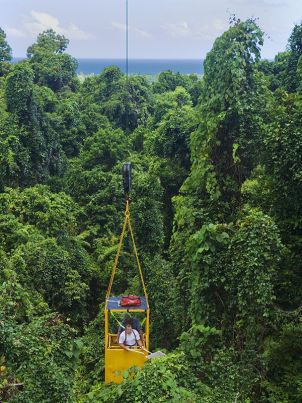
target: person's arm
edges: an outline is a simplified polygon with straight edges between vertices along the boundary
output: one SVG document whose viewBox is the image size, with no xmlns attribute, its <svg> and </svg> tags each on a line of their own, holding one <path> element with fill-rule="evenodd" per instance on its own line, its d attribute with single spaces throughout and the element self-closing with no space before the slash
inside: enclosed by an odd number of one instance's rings
<svg viewBox="0 0 302 403">
<path fill-rule="evenodd" d="M 141 339 L 137 340 L 137 342 L 139 346 L 143 351 L 148 352 L 144 346 L 141 340 L 139 340 Z"/>
<path fill-rule="evenodd" d="M 119 343 L 119 346 L 125 350 L 128 351 L 130 351 L 130 348 L 122 343 Z"/>
<path fill-rule="evenodd" d="M 147 352 L 147 350 L 146 350 L 142 341 L 140 337 L 140 336 L 139 332 L 135 332 L 137 333 L 136 336 L 136 341 L 139 347 L 143 350 Z"/>
</svg>

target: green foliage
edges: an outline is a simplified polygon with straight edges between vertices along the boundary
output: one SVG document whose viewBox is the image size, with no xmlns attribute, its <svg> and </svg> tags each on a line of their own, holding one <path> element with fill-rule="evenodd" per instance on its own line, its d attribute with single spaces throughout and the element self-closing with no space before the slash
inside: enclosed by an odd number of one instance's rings
<svg viewBox="0 0 302 403">
<path fill-rule="evenodd" d="M 9 45 L 6 40 L 6 35 L 2 28 L 0 28 L 0 62 L 10 61 L 12 57 L 11 53 L 12 51 L 11 47 Z"/>
<path fill-rule="evenodd" d="M 28 119 L 31 112 L 33 100 L 33 82 L 34 74 L 32 70 L 28 64 L 24 62 L 25 63 L 16 64 L 11 72 L 8 76 L 6 80 L 6 96 L 8 111 L 16 114 L 21 121 Z"/>
<path fill-rule="evenodd" d="M 153 88 L 154 88 L 154 92 L 159 93 L 164 93 L 169 91 L 173 91 L 178 87 L 182 86 L 180 87 L 186 88 L 186 81 L 187 83 L 186 77 L 182 75 L 179 73 L 174 73 L 170 70 L 166 70 L 168 71 L 161 72 L 159 75 L 158 80 L 154 83 Z"/>
<path fill-rule="evenodd" d="M 10 112 L 8 116 L 4 115 L 0 122 L 0 147 L 4 154 L 1 161 L 1 169 L 5 175 L 2 179 L 2 185 L 31 185 L 38 182 L 45 182 L 52 175 L 59 174 L 63 171 L 64 163 L 64 158 L 59 141 L 55 116 L 56 100 L 53 92 L 49 89 L 35 85 L 33 82 L 34 74 L 28 62 L 26 61 L 17 64 L 13 67 L 11 72 L 7 77 L 5 91 L 7 107 L 8 111 Z"/>
<path fill-rule="evenodd" d="M 208 326 L 194 324 L 187 332 L 182 333 L 180 338 L 182 350 L 185 352 L 186 356 L 194 367 L 195 366 L 203 368 L 206 362 L 210 362 L 213 354 L 216 348 L 220 346 L 221 342 L 220 337 L 221 332 L 214 328 L 206 327 Z"/>
<path fill-rule="evenodd" d="M 104 344 L 99 341 L 104 339 L 104 319 L 103 310 L 104 306 L 102 304 L 101 309 L 95 319 L 89 323 L 89 325 L 85 328 L 84 333 L 80 340 L 82 348 L 80 352 L 80 360 L 78 361 L 75 376 L 75 385 L 74 392 L 75 390 L 76 401 L 80 400 L 82 396 L 86 395 L 89 391 L 92 385 L 100 382 L 104 377 Z"/>
<path fill-rule="evenodd" d="M 6 189 L 6 193 L 1 195 L 1 209 L 2 214 L 13 214 L 22 223 L 36 226 L 38 230 L 50 237 L 57 237 L 66 234 L 75 235 L 77 231 L 77 217 L 80 212 L 79 208 L 73 200 L 63 192 L 57 194 L 51 193 L 48 187 L 42 185 L 38 185 L 21 191 L 18 189 Z"/>
<path fill-rule="evenodd" d="M 210 402 L 214 401 L 211 389 L 194 378 L 194 375 L 185 361 L 183 355 L 178 353 L 163 358 L 151 360 L 141 371 L 131 370 L 124 373 L 125 381 L 119 386 L 104 386 L 100 384 L 95 385 L 85 398 L 87 402 L 97 401 L 102 402 L 144 402 L 155 402 L 153 401 L 166 402 Z"/>
<path fill-rule="evenodd" d="M 295 94 L 289 95 L 284 91 L 278 90 L 272 103 L 270 120 L 268 123 L 266 133 L 264 137 L 264 164 L 266 172 L 274 183 L 270 184 L 273 188 L 272 193 L 274 193 L 272 202 L 274 205 L 274 214 L 278 215 L 278 219 L 283 220 L 286 227 L 300 228 L 300 224 L 299 203 L 296 202 L 301 196 L 301 146 L 302 148 L 301 139 L 300 128 L 297 123 L 300 119 L 302 108 L 302 100 L 300 95 Z"/>
<path fill-rule="evenodd" d="M 143 76 L 137 76 L 125 77 L 117 67 L 112 66 L 107 68 L 99 75 L 85 80 L 82 90 L 82 94 L 86 102 L 100 103 L 101 107 L 99 111 L 107 117 L 114 127 L 121 128 L 127 132 L 131 132 L 139 125 L 145 124 L 152 108 L 152 95 L 149 84 Z"/>
<path fill-rule="evenodd" d="M 196 130 L 198 123 L 198 118 L 192 106 L 192 102 L 190 96 L 186 90 L 181 87 L 177 87 L 173 92 L 169 92 L 156 96 L 155 100 L 153 117 L 149 121 L 150 131 L 144 134 L 142 147 L 157 158 L 157 165 L 156 169 L 163 189 L 163 195 L 162 200 L 164 211 L 165 245 L 169 246 L 172 231 L 173 217 L 174 212 L 171 201 L 173 196 L 177 194 L 188 173 L 190 165 L 190 138 L 192 133 Z"/>
<path fill-rule="evenodd" d="M 286 89 L 290 92 L 295 92 L 298 88 L 300 84 L 299 81 L 299 77 L 298 68 L 299 60 L 302 54 L 301 40 L 302 36 L 302 23 L 295 25 L 291 34 L 288 41 L 288 48 L 290 51 L 287 63 L 285 74 L 285 79 L 284 81 Z"/>
<path fill-rule="evenodd" d="M 192 284 L 192 314 L 197 322 L 204 320 L 220 327 L 223 323 L 236 322 L 239 327 L 237 332 L 241 333 L 241 328 L 249 333 L 249 339 L 258 336 L 270 313 L 271 304 L 274 299 L 273 285 L 282 249 L 277 230 L 270 218 L 257 211 L 252 211 L 236 223 L 235 227 L 226 228 L 226 226 L 209 224 L 193 235 L 192 239 L 188 244 L 189 251 L 193 259 Z"/>
<path fill-rule="evenodd" d="M 94 237 L 96 234 L 103 235 L 112 232 L 119 221 L 119 212 L 122 208 L 121 185 L 119 181 L 120 176 L 121 162 L 129 157 L 129 153 L 127 147 L 128 141 L 125 135 L 119 130 L 112 130 L 109 126 L 105 129 L 101 129 L 95 134 L 89 137 L 85 140 L 81 149 L 80 156 L 72 161 L 66 176 L 66 188 L 69 192 L 83 207 L 86 218 L 86 223 L 92 232 Z"/>
<path fill-rule="evenodd" d="M 191 134 L 196 127 L 196 118 L 192 109 L 190 106 L 182 106 L 184 107 L 174 109 L 173 111 L 166 113 L 158 126 L 153 138 L 152 143 L 153 152 L 158 156 L 175 160 L 186 169 L 189 169 L 190 159 L 189 142 Z"/>
<path fill-rule="evenodd" d="M 301 259 L 299 258 L 301 241 L 301 216 L 300 205 L 301 191 L 300 168 L 301 148 L 299 123 L 301 110 L 301 100 L 299 94 L 289 94 L 279 88 L 271 101 L 269 118 L 263 138 L 262 157 L 262 166 L 255 169 L 252 180 L 248 181 L 244 184 L 243 189 L 250 204 L 259 206 L 272 216 L 278 225 L 284 242 L 288 250 L 278 276 L 277 294 L 281 305 L 287 309 L 296 307 L 300 304 L 301 296 Z"/>
<path fill-rule="evenodd" d="M 172 255 L 181 295 L 187 300 L 192 299 L 191 307 L 193 319 L 198 322 L 208 320 L 210 325 L 218 327 L 226 325 L 230 319 L 229 310 L 225 303 L 232 300 L 233 295 L 226 289 L 230 280 L 228 262 L 230 258 L 229 251 L 232 234 L 232 223 L 236 221 L 241 199 L 240 189 L 241 183 L 252 167 L 254 147 L 258 144 L 258 136 L 262 125 L 261 116 L 253 112 L 260 111 L 265 97 L 261 90 L 262 84 L 257 72 L 256 63 L 260 58 L 259 47 L 262 42 L 262 34 L 254 21 L 249 20 L 245 22 L 238 21 L 215 42 L 213 48 L 206 59 L 200 110 L 201 123 L 191 136 L 191 153 L 192 165 L 190 175 L 181 188 L 182 195 L 175 197 L 176 213 L 171 248 Z M 252 143 L 249 139 L 251 131 L 256 134 Z M 226 317 L 223 312 L 228 312 Z"/>
<path fill-rule="evenodd" d="M 299 323 L 294 323 L 285 325 L 274 339 L 269 338 L 266 342 L 265 360 L 267 364 L 267 379 L 264 380 L 263 385 L 266 392 L 266 399 L 270 402 L 292 402 L 301 400 L 302 394 L 302 388 L 301 390 L 302 381 L 301 377 L 302 371 L 301 348 L 301 339 L 302 335 L 301 322 Z"/>
<path fill-rule="evenodd" d="M 6 35 L 2 28 L 0 28 L 0 77 L 7 74 L 10 70 L 10 66 L 8 62 L 12 59 L 12 50 L 6 40 Z"/>
<path fill-rule="evenodd" d="M 245 402 L 248 402 L 253 393 L 253 389 L 259 381 L 258 375 L 251 364 L 252 358 L 246 359 L 242 354 L 240 357 L 234 348 L 223 346 L 223 340 L 221 336 L 221 331 L 201 324 L 194 324 L 188 332 L 184 332 L 181 337 L 181 348 L 184 352 L 185 356 L 191 367 L 201 380 L 206 384 L 211 386 L 215 396 L 213 401 L 219 401 L 232 402 L 237 400 Z"/>
<path fill-rule="evenodd" d="M 30 58 L 34 56 L 36 52 L 40 50 L 45 51 L 51 53 L 60 54 L 64 52 L 69 44 L 69 40 L 62 35 L 56 34 L 54 30 L 49 29 L 38 35 L 37 42 L 29 47 L 27 51 L 27 56 Z"/>
<path fill-rule="evenodd" d="M 177 87 L 182 87 L 187 90 L 190 94 L 194 107 L 197 103 L 199 97 L 201 93 L 201 82 L 196 75 L 192 74 L 188 76 L 182 75 L 179 73 L 174 73 L 169 70 L 159 73 L 158 79 L 153 85 L 153 89 L 155 93 L 163 94 L 170 91 L 175 91 Z"/>
<path fill-rule="evenodd" d="M 273 91 L 281 87 L 285 87 L 286 75 L 286 71 L 290 54 L 291 53 L 287 51 L 279 53 L 275 56 L 274 61 L 260 61 L 259 66 L 259 70 L 264 73 L 268 81 L 269 88 Z"/>
<path fill-rule="evenodd" d="M 67 353 L 69 352 L 72 338 L 74 334 L 71 328 L 63 323 L 60 316 L 49 315 L 32 321 L 30 324 L 23 324 L 16 326 L 6 326 L 2 331 L 4 334 L 4 346 L 1 346 L 6 356 L 8 364 L 14 372 L 17 379 L 19 379 L 23 385 L 21 391 L 13 397 L 12 402 L 60 402 L 64 401 L 69 402 L 73 402 L 72 393 L 72 377 L 73 371 L 72 360 Z"/>
<path fill-rule="evenodd" d="M 287 143 L 286 128 L 278 123 L 286 116 L 286 127 L 292 121 L 291 115 L 298 116 L 298 96 L 283 95 L 285 101 L 290 100 L 295 106 L 283 114 L 282 102 L 275 103 L 282 93 L 277 89 L 274 99 L 266 87 L 272 85 L 272 81 L 265 81 L 258 72 L 259 48 L 262 43 L 262 33 L 252 20 L 244 22 L 235 21 L 234 25 L 216 41 L 206 60 L 200 108 L 201 125 L 191 136 L 192 167 L 190 175 L 181 188 L 181 194 L 174 198 L 176 210 L 171 247 L 171 252 L 178 284 L 179 306 L 182 300 L 190 301 L 190 318 L 193 323 L 192 331 L 183 335 L 189 347 L 186 351 L 196 369 L 210 385 L 217 387 L 233 400 L 259 399 L 262 392 L 258 390 L 261 378 L 255 368 L 263 374 L 266 368 L 261 355 L 266 336 L 274 333 L 277 320 L 275 305 L 282 301 L 283 306 L 297 306 L 298 297 L 293 305 L 288 305 L 290 300 L 288 292 L 293 292 L 294 278 L 298 279 L 299 263 L 295 261 L 297 248 L 283 234 L 289 235 L 288 226 L 283 226 L 281 216 L 277 213 L 295 212 L 289 207 L 292 189 L 295 193 L 293 203 L 297 207 L 296 199 L 300 190 L 296 177 L 298 170 L 297 166 L 291 170 L 291 164 L 297 164 L 300 158 L 295 154 L 299 141 L 291 137 L 293 143 Z M 204 348 L 200 348 L 204 335 L 197 335 L 197 325 L 214 327 L 221 332 L 221 341 L 207 354 Z M 274 74 L 274 67 L 261 63 L 259 67 L 265 74 Z M 190 320 L 183 320 L 182 327 L 185 331 L 190 325 Z M 297 229 L 299 212 L 292 216 Z M 242 191 L 248 204 L 243 206 Z M 230 383 L 230 372 L 234 381 Z M 187 312 L 184 305 L 181 312 Z"/>
<path fill-rule="evenodd" d="M 133 193 L 134 200 L 131 207 L 136 237 L 139 241 L 140 248 L 144 254 L 153 254 L 161 252 L 163 244 L 163 219 L 161 209 L 162 188 L 159 179 L 153 169 L 152 164 L 149 168 L 148 163 L 153 161 L 146 158 L 145 160 L 138 161 L 137 156 L 133 156 L 134 166 L 138 170 L 133 176 L 133 182 L 135 185 L 135 189 Z"/>
<path fill-rule="evenodd" d="M 154 110 L 152 117 L 152 124 L 155 128 L 158 125 L 166 114 L 174 112 L 176 108 L 179 109 L 185 106 L 191 106 L 192 102 L 188 93 L 185 89 L 181 87 L 177 87 L 174 91 L 170 91 L 159 96 L 158 95 L 155 97 Z"/>
<path fill-rule="evenodd" d="M 0 218 L 0 232 L 1 246 L 10 254 L 8 264 L 16 273 L 18 281 L 25 289 L 46 302 L 51 308 L 72 317 L 72 321 L 79 324 L 87 321 L 89 316 L 88 305 L 91 279 L 96 275 L 94 265 L 79 239 L 76 221 L 79 211 L 78 206 L 65 194 L 53 194 L 45 187 L 40 185 L 34 188 L 28 188 L 22 192 L 18 190 L 7 190 L 7 193 L 1 195 L 2 207 Z"/>
<path fill-rule="evenodd" d="M 165 348 L 170 349 L 174 347 L 178 344 L 179 331 L 181 319 L 177 304 L 176 293 L 176 283 L 171 265 L 159 256 L 150 256 L 144 258 L 143 262 L 145 271 L 145 278 L 148 288 L 148 292 L 150 304 L 150 308 L 152 313 L 151 331 L 151 349 L 158 348 Z M 165 320 L 169 317 L 169 321 Z"/>
<path fill-rule="evenodd" d="M 37 43 L 30 46 L 27 51 L 30 63 L 35 74 L 35 83 L 47 86 L 54 91 L 60 91 L 65 86 L 69 86 L 70 88 L 74 88 L 74 80 L 76 76 L 76 72 L 77 64 L 76 60 L 67 54 L 63 53 L 67 47 L 69 42 L 64 36 L 56 34 L 52 29 L 50 29 L 40 34 L 37 39 Z"/>
</svg>

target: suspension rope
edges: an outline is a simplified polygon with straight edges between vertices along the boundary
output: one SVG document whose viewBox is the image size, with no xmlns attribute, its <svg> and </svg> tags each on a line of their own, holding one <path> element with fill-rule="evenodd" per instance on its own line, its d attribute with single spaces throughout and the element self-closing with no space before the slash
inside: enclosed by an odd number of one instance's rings
<svg viewBox="0 0 302 403">
<path fill-rule="evenodd" d="M 119 242 L 118 249 L 116 254 L 113 268 L 106 296 L 106 299 L 107 301 L 110 296 L 110 294 L 114 278 L 117 267 L 118 262 L 121 251 L 121 250 L 123 243 L 123 237 L 124 239 L 127 223 L 127 216 L 129 213 L 129 202 L 128 199 L 126 203 L 125 218 L 120 239 Z"/>
<path fill-rule="evenodd" d="M 110 313 L 121 328 L 125 329 L 125 327 L 117 318 L 111 310 Z"/>
<path fill-rule="evenodd" d="M 128 78 L 129 70 L 129 19 L 128 4 L 128 0 L 126 0 L 126 74 Z"/>
<path fill-rule="evenodd" d="M 148 304 L 148 296 L 143 277 L 143 274 L 138 255 L 138 252 L 136 246 L 133 232 L 130 218 L 129 199 L 127 199 L 126 202 L 125 213 L 125 217 L 121 235 L 120 238 L 117 252 L 115 258 L 113 267 L 109 284 L 106 295 L 106 300 L 108 300 L 110 296 L 111 291 L 120 256 L 124 238 L 125 236 L 127 225 L 128 225 L 130 231 L 131 237 L 132 242 L 138 268 L 146 301 Z"/>
<path fill-rule="evenodd" d="M 147 303 L 148 301 L 147 293 L 143 277 L 142 269 L 140 263 L 138 256 L 138 255 L 135 243 L 133 232 L 130 220 L 130 212 L 129 214 L 129 220 L 128 222 L 131 236 L 134 249 L 135 253 L 135 255 L 137 263 L 139 270 L 141 280 L 143 288 L 144 293 L 146 298 Z"/>
</svg>

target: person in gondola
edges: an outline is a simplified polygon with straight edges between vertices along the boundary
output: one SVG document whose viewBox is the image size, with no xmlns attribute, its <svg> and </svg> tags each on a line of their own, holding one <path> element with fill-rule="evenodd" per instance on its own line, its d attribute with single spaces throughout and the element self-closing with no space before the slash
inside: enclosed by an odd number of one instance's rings
<svg viewBox="0 0 302 403">
<path fill-rule="evenodd" d="M 117 343 L 119 343 L 119 339 L 120 335 L 129 323 L 131 325 L 132 329 L 136 330 L 139 334 L 140 338 L 144 345 L 144 337 L 142 327 L 140 322 L 137 318 L 133 317 L 128 313 L 125 313 L 123 321 L 119 327 L 118 329 L 117 338 Z"/>
<path fill-rule="evenodd" d="M 143 350 L 147 352 L 147 351 L 144 347 L 140 337 L 139 332 L 135 329 L 132 328 L 131 324 L 127 324 L 124 331 L 123 330 L 119 336 L 119 346 L 128 351 L 132 348 L 137 346 L 141 348 Z"/>
</svg>

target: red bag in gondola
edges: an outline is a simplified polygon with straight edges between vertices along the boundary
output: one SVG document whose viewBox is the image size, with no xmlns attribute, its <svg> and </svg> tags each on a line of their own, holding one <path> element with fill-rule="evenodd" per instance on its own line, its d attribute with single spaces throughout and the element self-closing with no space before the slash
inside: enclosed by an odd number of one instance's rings
<svg viewBox="0 0 302 403">
<path fill-rule="evenodd" d="M 138 306 L 141 305 L 141 301 L 140 297 L 133 295 L 130 295 L 126 296 L 122 296 L 120 303 L 121 306 L 124 307 Z"/>
</svg>

